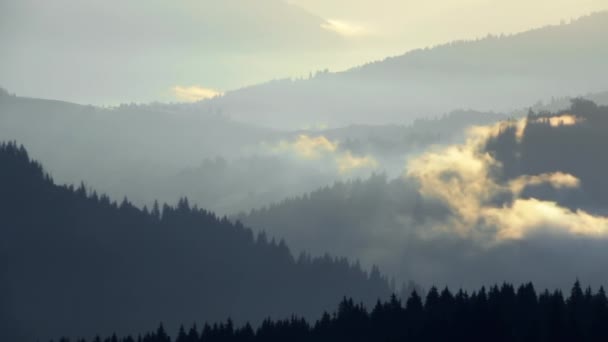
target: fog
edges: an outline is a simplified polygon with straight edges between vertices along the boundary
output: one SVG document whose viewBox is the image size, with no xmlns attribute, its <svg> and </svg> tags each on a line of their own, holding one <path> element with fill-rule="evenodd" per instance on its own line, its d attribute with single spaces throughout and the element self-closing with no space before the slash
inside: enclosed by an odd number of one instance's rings
<svg viewBox="0 0 608 342">
<path fill-rule="evenodd" d="M 593 284 L 603 284 L 607 280 L 603 274 L 605 252 L 608 235 L 608 220 L 603 209 L 604 195 L 604 156 L 597 149 L 603 148 L 605 138 L 602 133 L 607 107 L 597 107 L 591 102 L 580 101 L 565 113 L 576 113 L 577 122 L 569 124 L 563 122 L 564 113 L 551 116 L 561 121 L 539 120 L 531 117 L 471 128 L 465 142 L 433 147 L 408 159 L 403 165 L 403 176 L 392 179 L 383 174 L 361 181 L 341 183 L 239 217 L 245 224 L 285 236 L 290 245 L 315 253 L 329 249 L 352 258 L 358 258 L 368 265 L 375 264 L 403 280 L 413 279 L 427 286 L 434 284 L 471 287 L 516 279 L 531 279 L 537 284 L 550 287 L 568 286 L 567 279 L 577 277 Z M 521 141 L 523 151 L 517 151 L 517 141 Z M 535 165 L 535 170 L 528 169 L 527 164 Z M 509 133 L 518 137 L 509 140 Z M 560 272 L 545 271 L 554 268 Z"/>
<path fill-rule="evenodd" d="M 219 3 L 189 0 L 174 6 L 162 1 L 89 1 L 86 6 L 73 0 L 0 2 L 0 86 L 0 300 L 0 339 L 34 341 L 63 336 L 93 336 L 98 333 L 138 334 L 161 321 L 175 331 L 182 324 L 224 321 L 269 328 L 275 320 L 292 316 L 285 326 L 303 324 L 296 317 L 328 324 L 352 310 L 362 317 L 377 300 L 389 300 L 394 314 L 400 299 L 428 312 L 437 286 L 470 291 L 500 283 L 533 283 L 536 288 L 568 291 L 576 279 L 595 288 L 608 284 L 608 158 L 605 152 L 608 141 L 608 11 L 581 15 L 604 5 L 590 0 L 578 6 L 563 0 L 541 16 L 533 15 L 547 4 L 534 0 L 520 23 L 496 22 L 480 28 L 480 21 L 500 9 L 514 21 L 520 3 L 440 4 L 445 11 L 478 13 L 474 20 L 448 33 L 453 17 L 434 31 L 419 23 L 420 42 L 404 43 L 410 31 L 396 26 L 394 14 L 383 23 L 379 14 L 416 5 L 412 2 L 382 1 L 378 8 L 366 0 L 347 8 L 338 1 L 229 0 Z M 420 18 L 446 18 L 419 3 Z M 603 290 L 593 297 L 589 289 L 584 296 L 602 302 L 608 319 L 608 305 Z M 478 300 L 486 290 L 460 296 L 460 300 Z M 414 291 L 431 298 L 420 306 Z M 554 23 L 565 12 L 577 18 Z M 529 296 L 531 286 L 526 285 L 517 295 Z M 343 297 L 337 315 L 328 314 Z M 507 30 L 488 35 L 486 30 Z"/>
<path fill-rule="evenodd" d="M 438 118 L 418 120 L 410 125 L 367 126 L 358 124 L 342 128 L 283 131 L 242 124 L 213 112 L 201 113 L 195 105 L 157 105 L 102 108 L 4 95 L 0 98 L 2 137 L 26 143 L 33 157 L 39 159 L 58 182 L 78 185 L 83 180 L 87 188 L 105 192 L 117 200 L 125 196 L 139 205 L 151 208 L 154 201 L 174 203 L 184 195 L 199 206 L 244 222 L 248 226 L 286 240 L 295 251 L 321 256 L 328 252 L 360 261 L 366 268 L 376 265 L 399 282 L 414 281 L 422 285 L 445 284 L 470 287 L 513 279 L 530 280 L 551 287 L 568 286 L 568 278 L 579 277 L 593 283 L 603 283 L 599 265 L 589 258 L 601 252 L 608 219 L 603 217 L 605 196 L 599 191 L 603 169 L 595 153 L 579 162 L 564 157 L 564 147 L 559 148 L 561 165 L 517 151 L 517 140 L 526 148 L 541 148 L 531 130 L 536 125 L 554 126 L 557 141 L 566 133 L 575 145 L 586 135 L 589 153 L 603 145 L 601 132 L 594 136 L 589 128 L 601 129 L 604 108 L 578 101 L 576 107 L 532 120 L 517 111 L 508 115 L 459 110 Z M 539 267 L 552 267 L 556 257 L 570 260 L 558 277 L 537 272 Z M 528 253 L 550 253 L 535 264 L 523 263 Z M 539 111 L 570 102 L 557 98 L 549 104 L 535 104 Z M 534 170 L 522 171 L 526 160 L 535 161 Z M 605 103 L 603 93 L 588 96 Z M 564 129 L 579 130 L 583 136 L 573 136 Z M 169 126 L 181 134 L 166 134 Z M 596 169 L 584 169 L 593 159 Z M 551 158 L 550 150 L 540 152 L 546 158 Z M 589 254 L 578 253 L 582 245 Z M 568 249 L 570 239 L 577 242 Z M 553 149 L 545 137 L 547 149 Z M 37 114 L 42 107 L 46 115 Z"/>
<path fill-rule="evenodd" d="M 505 117 L 498 114 L 460 111 L 436 119 L 420 120 L 410 125 L 388 125 L 382 126 L 354 125 L 336 129 L 313 129 L 292 131 L 276 130 L 239 122 L 226 117 L 219 111 L 202 111 L 194 105 L 126 105 L 110 108 L 77 105 L 70 103 L 2 95 L 0 99 L 0 133 L 5 141 L 15 140 L 26 145 L 32 156 L 42 162 L 58 183 L 79 185 L 82 181 L 90 188 L 105 192 L 119 199 L 125 196 L 141 206 L 151 206 L 155 200 L 173 202 L 186 195 L 198 205 L 224 215 L 228 215 L 277 202 L 287 197 L 312 191 L 335 181 L 366 177 L 373 173 L 386 172 L 393 176 L 398 175 L 407 156 L 420 152 L 429 146 L 461 139 L 464 127 L 469 124 L 493 122 Z"/>
</svg>

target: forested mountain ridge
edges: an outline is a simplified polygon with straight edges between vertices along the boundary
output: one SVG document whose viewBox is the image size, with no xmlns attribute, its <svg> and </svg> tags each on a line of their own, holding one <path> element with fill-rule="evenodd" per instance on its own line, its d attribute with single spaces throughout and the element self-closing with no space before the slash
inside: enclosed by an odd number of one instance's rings
<svg viewBox="0 0 608 342">
<path fill-rule="evenodd" d="M 504 115 L 461 110 L 435 119 L 420 120 L 410 125 L 352 125 L 336 129 L 313 129 L 293 131 L 272 130 L 231 120 L 216 109 L 201 110 L 194 104 L 128 104 L 109 108 L 81 105 L 67 102 L 15 96 L 0 90 L 0 134 L 4 139 L 18 141 L 28 147 L 29 154 L 42 163 L 58 184 L 78 184 L 84 173 L 88 185 L 116 199 L 126 195 L 138 206 L 151 205 L 155 199 L 172 204 L 182 197 L 188 197 L 192 202 L 222 215 L 227 215 L 265 205 L 330 184 L 337 180 L 368 174 L 373 170 L 365 169 L 343 174 L 333 165 L 328 165 L 327 161 L 303 158 L 292 150 L 279 150 L 284 145 L 294 144 L 300 136 L 325 139 L 336 146 L 336 152 L 361 158 L 372 157 L 384 171 L 394 174 L 401 171 L 404 155 L 418 152 L 431 145 L 454 141 L 463 135 L 464 127 L 474 124 L 483 124 L 500 120 Z"/>
<path fill-rule="evenodd" d="M 426 287 L 438 283 L 470 288 L 475 286 L 503 281 L 532 281 L 542 287 L 564 287 L 575 276 L 595 285 L 605 284 L 608 280 L 603 264 L 594 261 L 608 259 L 608 208 L 606 178 L 608 167 L 603 149 L 607 142 L 608 106 L 599 106 L 587 100 L 576 99 L 570 108 L 553 113 L 533 113 L 529 116 L 474 128 L 466 142 L 430 149 L 404 163 L 401 176 L 394 178 L 379 174 L 360 180 L 342 182 L 235 216 L 248 226 L 282 236 L 294 248 L 321 254 L 326 246 L 333 246 L 340 255 L 357 256 L 362 262 L 377 264 L 385 271 L 403 280 L 411 279 Z M 504 237 L 498 234 L 507 230 L 518 234 Z"/>
<path fill-rule="evenodd" d="M 296 259 L 284 243 L 271 240 L 264 234 L 254 235 L 251 230 L 191 205 L 183 198 L 176 207 L 166 205 L 141 210 L 124 200 L 119 204 L 84 187 L 57 186 L 37 162 L 31 160 L 23 147 L 9 143 L 0 145 L 0 221 L 1 288 L 0 330 L 7 341 L 28 341 L 64 334 L 83 336 L 114 331 L 124 334 L 143 330 L 146 326 L 164 321 L 170 329 L 183 322 L 220 320 L 230 317 L 237 322 L 248 320 L 255 322 L 267 317 L 281 317 L 297 313 L 306 317 L 313 317 L 328 309 L 342 296 L 351 296 L 367 303 L 389 296 L 391 289 L 386 279 L 374 268 L 369 274 L 347 260 L 329 257 L 313 258 L 303 255 Z"/>
<path fill-rule="evenodd" d="M 581 181 L 580 191 L 565 197 L 561 196 L 557 200 L 567 205 L 573 207 L 594 209 L 604 213 L 608 212 L 608 181 L 605 176 L 608 171 L 608 156 L 605 152 L 605 147 L 608 142 L 608 105 L 602 106 L 586 99 L 573 99 L 571 108 L 552 113 L 544 111 L 536 112 L 530 111 L 526 119 L 525 129 L 519 133 L 515 125 L 505 127 L 498 135 L 487 142 L 486 150 L 505 166 L 501 176 L 508 180 L 524 175 L 532 175 L 558 171 L 571 174 Z M 555 196 L 549 189 L 541 187 L 529 188 L 527 196 L 543 198 Z"/>
<path fill-rule="evenodd" d="M 608 78 L 603 64 L 608 57 L 608 49 L 605 38 L 608 33 L 608 12 L 599 12 L 561 25 L 549 26 L 512 35 L 490 36 L 474 41 L 458 41 L 434 47 L 417 50 L 341 72 L 320 72 L 309 79 L 297 80 L 278 80 L 228 92 L 224 96 L 200 102 L 201 108 L 221 108 L 225 114 L 245 122 L 254 122 L 272 127 L 295 128 L 313 124 L 325 124 L 336 127 L 354 123 L 365 124 L 407 123 L 417 118 L 433 117 L 458 108 L 505 112 L 524 107 L 539 100 L 548 101 L 550 97 L 576 96 L 608 89 Z"/>
</svg>

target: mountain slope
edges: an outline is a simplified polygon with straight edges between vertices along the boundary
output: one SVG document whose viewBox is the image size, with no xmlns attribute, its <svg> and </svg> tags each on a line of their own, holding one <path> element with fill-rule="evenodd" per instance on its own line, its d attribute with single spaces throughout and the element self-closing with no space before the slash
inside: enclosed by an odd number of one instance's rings
<svg viewBox="0 0 608 342">
<path fill-rule="evenodd" d="M 237 217 L 248 226 L 280 235 L 294 248 L 319 253 L 330 246 L 341 255 L 360 258 L 363 263 L 376 264 L 399 279 L 412 279 L 424 286 L 443 284 L 472 287 L 507 280 L 531 280 L 543 286 L 566 287 L 571 279 L 577 277 L 598 285 L 608 281 L 603 264 L 596 261 L 608 259 L 608 183 L 605 176 L 608 171 L 608 162 L 604 150 L 607 143 L 608 107 L 577 99 L 570 109 L 554 113 L 532 114 L 525 123 L 525 118 L 478 127 L 470 133 L 466 142 L 431 149 L 409 160 L 401 177 L 392 180 L 383 175 L 377 175 L 361 181 L 341 182 Z"/>
<path fill-rule="evenodd" d="M 608 106 L 599 106 L 589 100 L 575 99 L 571 108 L 554 113 L 542 112 L 536 113 L 530 112 L 526 119 L 525 129 L 518 138 L 516 128 L 506 129 L 486 143 L 486 150 L 505 166 L 501 177 L 511 180 L 523 175 L 530 175 L 554 172 L 565 172 L 580 179 L 580 193 L 573 197 L 559 197 L 558 201 L 576 208 L 596 209 L 604 213 L 608 212 L 608 181 L 605 176 L 608 171 L 608 156 L 604 151 L 608 141 L 606 134 L 608 127 Z M 541 189 L 530 190 L 529 196 L 542 197 L 551 197 L 553 192 Z"/>
<path fill-rule="evenodd" d="M 134 332 L 162 321 L 175 330 L 178 323 L 217 320 L 229 317 L 238 322 L 249 320 L 257 322 L 266 317 L 286 316 L 295 313 L 311 318 L 332 307 L 341 296 L 352 296 L 369 304 L 391 292 L 387 282 L 375 269 L 369 274 L 344 259 L 325 258 L 313 259 L 303 256 L 296 260 L 283 242 L 269 241 L 264 233 L 254 237 L 253 232 L 239 224 L 233 224 L 206 211 L 190 207 L 187 200 L 181 200 L 177 206 L 140 210 L 125 200 L 119 205 L 84 188 L 63 187 L 55 185 L 38 164 L 30 160 L 25 150 L 11 143 L 0 145 L 0 212 L 1 298 L 0 325 L 4 340 L 19 340 L 28 341 L 65 334 L 73 336 L 91 336 L 97 333 Z"/>
<path fill-rule="evenodd" d="M 412 125 L 389 125 L 383 126 L 353 125 L 336 129 L 287 131 L 272 130 L 227 119 L 220 111 L 213 109 L 199 111 L 195 105 L 172 104 L 127 105 L 111 108 L 85 106 L 67 102 L 12 96 L 0 90 L 0 137 L 7 140 L 15 140 L 26 145 L 31 156 L 43 163 L 58 184 L 77 184 L 85 174 L 90 186 L 115 198 L 127 196 L 138 205 L 151 204 L 156 199 L 166 202 L 174 202 L 185 195 L 200 206 L 221 214 L 230 214 L 279 201 L 287 197 L 307 192 L 341 179 L 357 176 L 357 171 L 367 174 L 370 169 L 354 170 L 343 174 L 336 166 L 324 160 L 311 160 L 303 158 L 293 151 L 281 151 L 281 146 L 292 144 L 302 135 L 325 138 L 338 145 L 337 152 L 373 158 L 388 172 L 401 172 L 404 155 L 415 153 L 430 145 L 454 140 L 468 125 L 485 123 L 503 118 L 499 115 L 471 112 L 454 113 L 437 120 L 422 120 Z"/>
<path fill-rule="evenodd" d="M 180 171 L 190 166 L 198 165 L 202 160 L 219 156 L 229 159 L 238 157 L 244 148 L 251 146 L 255 147 L 264 139 L 270 140 L 278 135 L 274 131 L 228 120 L 215 111 L 201 112 L 186 105 L 166 105 L 160 104 L 138 105 L 127 105 L 111 108 L 87 106 L 66 102 L 4 95 L 0 94 L 0 135 L 2 139 L 19 141 L 27 146 L 31 155 L 45 165 L 59 184 L 74 184 L 80 182 L 83 174 L 87 176 L 87 182 L 95 188 L 116 197 L 128 196 L 138 204 L 151 204 L 154 199 L 171 202 L 188 193 L 180 193 L 176 187 L 167 190 L 169 179 L 175 179 Z"/>
<path fill-rule="evenodd" d="M 455 42 L 437 47 L 413 51 L 406 54 L 338 73 L 321 72 L 311 79 L 301 80 L 281 80 L 230 92 L 223 97 L 205 101 L 200 105 L 222 108 L 224 113 L 240 120 L 276 127 L 296 128 L 319 123 L 338 126 L 355 123 L 403 123 L 418 117 L 435 116 L 460 108 L 488 111 L 510 111 L 553 96 L 576 96 L 608 89 L 608 75 L 604 63 L 608 56 L 608 12 L 600 12 L 563 25 L 546 27 L 510 36 L 490 37 L 476 41 Z"/>
</svg>

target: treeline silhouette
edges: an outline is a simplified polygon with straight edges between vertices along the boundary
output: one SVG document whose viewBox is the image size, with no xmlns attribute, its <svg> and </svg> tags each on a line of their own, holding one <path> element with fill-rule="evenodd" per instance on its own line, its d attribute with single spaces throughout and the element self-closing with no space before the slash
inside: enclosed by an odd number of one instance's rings
<svg viewBox="0 0 608 342">
<path fill-rule="evenodd" d="M 604 265 L 596 261 L 608 258 L 607 240 L 579 235 L 559 234 L 551 227 L 520 240 L 504 241 L 489 248 L 467 236 L 455 237 L 449 228 L 445 233 L 427 234 L 438 227 L 450 227 L 455 214 L 442 200 L 422 195 L 417 180 L 407 177 L 392 178 L 379 174 L 366 179 L 339 182 L 306 194 L 235 216 L 249 227 L 265 229 L 284 238 L 292 248 L 308 248 L 313 253 L 323 253 L 326 249 L 348 257 L 359 256 L 363 262 L 377 264 L 383 271 L 402 279 L 412 279 L 426 288 L 436 282 L 470 288 L 507 279 L 514 282 L 532 281 L 540 287 L 561 288 L 568 285 L 574 277 L 581 277 L 593 285 L 604 284 L 608 281 L 608 273 L 603 271 Z M 547 172 L 567 172 L 581 179 L 581 186 L 577 188 L 555 188 L 549 184 L 529 185 L 521 196 L 556 202 L 573 210 L 580 209 L 605 216 L 608 199 L 608 155 L 604 151 L 608 143 L 608 108 L 585 100 L 575 100 L 570 109 L 561 112 L 532 114 L 520 140 L 516 124 L 504 129 L 498 136 L 487 141 L 486 149 L 501 162 L 501 167 L 492 168 L 491 178 L 498 183 L 506 185 L 510 179 L 524 175 L 534 175 Z M 561 125 L 554 118 L 553 125 L 545 118 L 571 114 L 580 118 L 575 125 Z M 514 197 L 500 195 L 491 200 L 496 207 L 511 206 Z"/>
<path fill-rule="evenodd" d="M 406 273 L 408 267 L 404 264 L 411 261 L 401 259 L 404 253 L 415 248 L 418 243 L 417 235 L 409 233 L 425 225 L 429 220 L 445 218 L 450 212 L 442 203 L 422 196 L 416 183 L 402 177 L 394 179 L 389 178 L 386 174 L 372 174 L 369 178 L 340 181 L 303 195 L 285 199 L 280 202 L 233 216 L 251 228 L 264 229 L 273 234 L 279 234 L 295 249 L 306 249 L 317 256 L 330 249 L 338 254 L 353 258 L 361 255 L 363 262 L 381 265 L 383 271 L 398 275 L 403 279 L 418 279 Z M 410 234 L 409 242 L 394 244 L 405 235 Z"/>
<path fill-rule="evenodd" d="M 371 311 L 351 299 L 343 299 L 336 311 L 331 314 L 325 312 L 321 318 L 312 323 L 297 317 L 281 320 L 265 320 L 256 330 L 248 324 L 238 327 L 230 320 L 211 325 L 206 324 L 200 329 L 195 325 L 186 330 L 182 325 L 174 340 L 170 337 L 162 324 L 153 332 L 135 337 L 129 336 L 120 339 L 116 335 L 103 339 L 97 337 L 89 341 L 98 342 L 221 342 L 324 341 L 449 341 L 608 341 L 608 300 L 603 287 L 595 292 L 589 288 L 583 289 L 577 280 L 567 297 L 558 290 L 551 292 L 546 290 L 538 294 L 530 282 L 517 288 L 507 283 L 478 290 L 471 293 L 461 290 L 455 293 L 446 288 L 442 290 L 432 287 L 424 300 L 414 291 L 404 304 L 395 295 L 385 302 L 377 302 Z M 64 337 L 59 342 L 73 341 Z M 77 338 L 77 342 L 87 342 Z"/>
<path fill-rule="evenodd" d="M 370 273 L 344 258 L 325 257 L 313 258 L 305 254 L 295 259 L 284 242 L 272 239 L 263 233 L 255 234 L 243 225 L 190 205 L 187 199 L 181 199 L 176 207 L 156 204 L 151 209 L 134 207 L 126 198 L 120 204 L 83 186 L 57 186 L 39 163 L 30 159 L 25 149 L 12 142 L 0 144 L 0 257 L 0 341 L 27 341 L 65 333 L 82 336 L 113 331 L 124 333 L 141 330 L 160 321 L 166 322 L 168 328 L 177 328 L 178 323 L 199 320 L 219 320 L 230 316 L 237 322 L 258 322 L 267 317 L 283 317 L 296 312 L 304 317 L 316 317 L 319 313 L 332 307 L 337 297 L 348 296 L 369 304 L 380 298 L 388 298 L 392 290 L 386 278 L 374 267 Z"/>
<path fill-rule="evenodd" d="M 592 101 L 578 98 L 573 100 L 569 109 L 553 113 L 545 112 L 535 113 L 530 110 L 521 140 L 516 135 L 518 129 L 514 126 L 507 127 L 497 136 L 489 140 L 485 149 L 503 164 L 503 171 L 500 176 L 507 180 L 523 175 L 532 175 L 558 171 L 572 174 L 581 180 L 581 191 L 566 197 L 557 195 L 547 186 L 528 189 L 528 193 L 538 198 L 560 198 L 563 203 L 575 207 L 586 206 L 595 207 L 608 204 L 608 180 L 606 176 L 608 169 L 608 156 L 605 152 L 608 141 L 608 106 L 598 106 Z M 551 123 L 550 119 L 563 115 L 571 115 L 577 118 L 575 124 L 560 124 L 558 120 Z"/>
<path fill-rule="evenodd" d="M 232 121 L 218 109 L 200 110 L 193 104 L 133 104 L 110 108 L 79 105 L 65 102 L 4 95 L 0 89 L 0 137 L 21 142 L 53 173 L 54 179 L 62 183 L 80 183 L 84 174 L 88 185 L 116 198 L 129 194 L 130 201 L 140 206 L 153 203 L 155 198 L 163 202 L 173 202 L 183 195 L 201 206 L 216 213 L 229 215 L 259 207 L 330 184 L 338 178 L 364 176 L 370 171 L 366 168 L 343 176 L 337 168 L 329 167 L 322 161 L 300 160 L 284 153 L 268 155 L 268 149 L 284 140 L 291 141 L 300 134 L 321 135 L 332 141 L 339 141 L 338 150 L 362 157 L 371 154 L 388 172 L 399 173 L 403 165 L 403 155 L 416 152 L 433 144 L 452 140 L 464 126 L 494 122 L 501 116 L 484 113 L 458 111 L 433 120 L 420 120 L 410 125 L 351 125 L 347 127 L 309 131 L 276 131 Z"/>
</svg>

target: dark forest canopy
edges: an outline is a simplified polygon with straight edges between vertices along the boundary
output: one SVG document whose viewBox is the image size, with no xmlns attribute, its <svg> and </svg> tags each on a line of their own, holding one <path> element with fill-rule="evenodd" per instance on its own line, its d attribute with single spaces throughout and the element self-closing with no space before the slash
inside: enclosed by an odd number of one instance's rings
<svg viewBox="0 0 608 342">
<path fill-rule="evenodd" d="M 448 214 L 442 205 L 425 200 L 418 192 L 416 185 L 400 178 L 391 180 L 386 174 L 375 174 L 366 179 L 338 182 L 303 195 L 287 199 L 269 206 L 252 210 L 248 213 L 242 213 L 234 217 L 251 227 L 266 230 L 285 238 L 293 248 L 305 250 L 317 255 L 329 249 L 336 251 L 342 255 L 382 255 L 392 248 L 391 239 L 398 239 L 403 229 L 398 217 L 410 217 L 414 219 L 413 225 L 422 225 L 426 217 L 440 217 Z M 397 272 L 401 261 L 393 260 L 391 272 Z M 381 233 L 380 229 L 394 228 L 396 229 L 387 234 Z"/>
<path fill-rule="evenodd" d="M 124 334 L 140 331 L 160 321 L 166 322 L 168 328 L 177 328 L 178 323 L 202 320 L 218 320 L 230 317 L 236 322 L 259 321 L 267 317 L 282 317 L 296 313 L 305 317 L 315 317 L 335 304 L 336 299 L 347 295 L 370 305 L 379 298 L 387 298 L 391 291 L 386 278 L 375 268 L 369 273 L 347 260 L 330 257 L 312 258 L 306 255 L 294 258 L 284 242 L 278 242 L 262 233 L 257 236 L 249 229 L 189 204 L 184 198 L 174 207 L 167 205 L 139 209 L 126 200 L 118 203 L 85 187 L 57 186 L 37 162 L 30 160 L 25 149 L 13 143 L 0 144 L 0 233 L 3 237 L 0 243 L 0 341 L 32 340 L 65 334 L 82 336 L 113 331 Z"/>
<path fill-rule="evenodd" d="M 567 297 L 560 291 L 544 291 L 537 293 L 533 285 L 529 283 L 516 287 L 507 283 L 478 290 L 471 293 L 461 290 L 455 293 L 446 288 L 442 290 L 432 287 L 424 300 L 415 291 L 404 304 L 396 296 L 385 302 L 377 302 L 371 310 L 351 299 L 343 299 L 337 310 L 330 314 L 326 312 L 314 324 L 293 315 L 290 319 L 276 320 L 265 320 L 260 326 L 255 328 L 248 324 L 237 326 L 230 320 L 217 324 L 205 324 L 200 329 L 195 325 L 188 329 L 181 327 L 173 340 L 162 324 L 153 332 L 133 337 L 119 338 L 115 335 L 107 338 L 81 339 L 71 340 L 63 337 L 60 342 L 78 341 L 113 342 L 237 342 L 312 341 L 316 342 L 331 341 L 363 342 L 394 341 L 602 341 L 608 340 L 608 300 L 603 288 L 593 292 L 591 288 L 583 289 L 577 280 Z"/>
<path fill-rule="evenodd" d="M 521 137 L 517 137 L 517 130 L 515 126 L 506 127 L 499 135 L 489 140 L 486 145 L 486 150 L 505 166 L 499 176 L 507 180 L 523 175 L 532 175 L 553 172 L 561 172 L 571 174 L 581 180 L 581 191 L 557 198 L 561 203 L 574 208 L 583 207 L 587 209 L 604 211 L 608 202 L 608 155 L 605 150 L 608 140 L 608 106 L 599 106 L 591 101 L 579 98 L 572 100 L 571 108 L 554 113 L 546 112 L 533 113 L 531 110 L 527 117 L 525 128 Z M 538 198 L 554 198 L 555 194 L 549 189 L 540 187 L 527 189 L 528 195 Z"/>
</svg>

